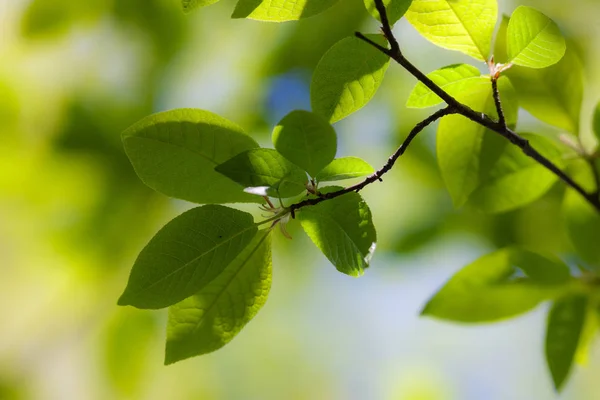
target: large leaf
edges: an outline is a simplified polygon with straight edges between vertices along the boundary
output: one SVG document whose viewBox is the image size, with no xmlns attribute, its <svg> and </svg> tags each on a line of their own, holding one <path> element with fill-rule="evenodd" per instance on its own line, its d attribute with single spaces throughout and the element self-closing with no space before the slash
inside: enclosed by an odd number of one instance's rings
<svg viewBox="0 0 600 400">
<path fill-rule="evenodd" d="M 185 13 L 189 12 L 196 8 L 207 6 L 215 3 L 219 1 L 220 0 L 181 0 L 182 6 Z"/>
<path fill-rule="evenodd" d="M 370 175 L 375 172 L 373 168 L 368 163 L 361 159 L 356 157 L 344 157 L 334 160 L 316 175 L 317 182 L 337 181 Z"/>
<path fill-rule="evenodd" d="M 292 197 L 301 193 L 306 190 L 306 184 L 308 180 L 305 172 L 300 168 L 286 159 L 274 149 L 255 149 L 244 152 L 221 164 L 215 168 L 217 171 L 247 188 L 258 187 L 268 187 L 267 192 L 270 196 L 277 197 Z"/>
<path fill-rule="evenodd" d="M 550 311 L 548 320 L 545 346 L 546 358 L 553 380 L 556 389 L 560 390 L 569 374 L 578 347 L 585 322 L 586 312 L 588 301 L 587 297 L 583 295 L 574 295 L 556 301 Z"/>
<path fill-rule="evenodd" d="M 427 74 L 426 76 L 452 96 L 455 97 L 475 86 L 474 80 L 483 85 L 490 84 L 489 78 L 482 77 L 480 72 L 476 67 L 466 64 L 455 64 L 440 69 Z M 418 82 L 409 96 L 406 106 L 410 108 L 422 108 L 434 106 L 444 102 L 441 98 L 434 93 L 421 82 Z"/>
<path fill-rule="evenodd" d="M 438 46 L 462 52 L 479 60 L 485 61 L 489 57 L 492 37 L 497 19 L 497 0 L 414 0 L 405 15 L 406 18 L 420 34 Z"/>
<path fill-rule="evenodd" d="M 232 18 L 246 18 L 263 21 L 281 22 L 310 17 L 326 10 L 339 0 L 239 0 L 232 15 Z"/>
<path fill-rule="evenodd" d="M 273 142 L 277 151 L 290 161 L 301 167 L 313 177 L 334 159 L 337 149 L 337 139 L 335 131 L 331 125 L 321 117 L 308 111 L 297 110 L 292 112 L 283 118 L 274 129 L 272 137 Z"/>
<path fill-rule="evenodd" d="M 338 121 L 357 111 L 370 101 L 381 84 L 389 64 L 389 57 L 369 44 L 353 36 L 341 40 L 328 50 L 317 65 L 313 75 L 310 91 L 312 108 L 314 112 L 323 116 L 331 123 Z M 373 40 L 384 46 L 386 42 L 382 35 L 367 35 Z"/>
<path fill-rule="evenodd" d="M 166 195 L 198 203 L 228 203 L 256 201 L 256 197 L 245 193 L 239 185 L 214 171 L 215 166 L 246 150 L 258 147 L 257 143 L 238 126 L 222 117 L 206 111 L 193 109 L 179 109 L 148 116 L 125 131 L 122 136 L 125 150 L 141 180 L 150 187 Z"/>
<path fill-rule="evenodd" d="M 223 272 L 225 268 L 246 246 L 258 231 L 251 214 L 219 205 L 208 205 L 189 210 L 172 220 L 157 233 L 140 253 L 132 269 L 126 289 L 118 301 L 118 305 L 132 305 L 138 308 L 149 309 L 157 309 L 170 306 L 192 295 Z"/>
<path fill-rule="evenodd" d="M 508 24 L 507 35 L 507 50 L 509 62 L 514 64 L 532 68 L 544 68 L 556 63 L 564 56 L 566 49 L 566 43 L 556 23 L 542 13 L 532 7 L 520 6 L 513 13 Z"/>
<path fill-rule="evenodd" d="M 259 232 L 243 251 L 227 267 L 222 274 L 196 294 L 173 306 L 169 310 L 165 364 L 170 364 L 190 357 L 208 353 L 217 350 L 232 340 L 251 319 L 255 316 L 265 303 L 271 286 L 271 243 L 269 230 L 264 230 Z"/>
<path fill-rule="evenodd" d="M 564 291 L 570 279 L 568 267 L 560 261 L 552 260 L 524 250 L 511 248 L 500 250 L 482 257 L 459 271 L 431 298 L 423 310 L 422 314 L 453 321 L 468 323 L 476 323 L 491 322 L 512 317 L 528 311 L 535 307 L 541 302 L 559 295 Z"/>
<path fill-rule="evenodd" d="M 537 199 L 547 192 L 557 179 L 555 175 L 531 158 L 527 156 L 517 146 L 507 145 L 488 173 L 486 177 L 471 195 L 469 202 L 484 211 L 492 213 L 508 211 L 525 205 Z M 520 135 L 529 140 L 533 147 L 557 165 L 562 168 L 562 154 L 553 142 L 538 135 L 522 134 Z"/>
<path fill-rule="evenodd" d="M 371 213 L 366 203 L 359 194 L 352 192 L 336 198 L 322 202 L 314 206 L 305 207 L 298 211 L 297 216 L 304 230 L 314 243 L 340 272 L 353 276 L 360 276 L 368 266 L 376 245 L 376 232 L 372 220 Z M 329 187 L 328 190 L 341 189 L 334 187 Z"/>
<path fill-rule="evenodd" d="M 386 9 L 389 22 L 393 25 L 400 19 L 402 18 L 410 6 L 413 0 L 383 0 Z M 380 20 L 380 16 L 375 4 L 375 0 L 364 0 L 365 6 L 371 15 L 378 20 Z"/>
<path fill-rule="evenodd" d="M 443 118 L 439 125 L 437 135 L 437 149 L 438 161 L 443 179 L 456 207 L 462 206 L 467 200 L 471 194 L 487 177 L 492 168 L 501 155 L 508 143 L 505 139 L 462 116 L 452 115 Z M 470 80 L 465 85 L 464 89 L 456 98 L 478 111 L 484 112 L 494 117 L 497 115 L 492 95 L 491 85 L 489 81 Z M 515 124 L 517 117 L 517 101 L 514 90 L 507 78 L 503 77 L 498 80 L 498 86 L 503 102 L 506 119 L 509 125 Z"/>
</svg>

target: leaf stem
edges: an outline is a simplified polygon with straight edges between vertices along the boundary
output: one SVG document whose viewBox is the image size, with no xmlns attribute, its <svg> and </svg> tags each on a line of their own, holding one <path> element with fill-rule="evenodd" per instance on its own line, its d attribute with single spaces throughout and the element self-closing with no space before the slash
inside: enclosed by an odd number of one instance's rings
<svg viewBox="0 0 600 400">
<path fill-rule="evenodd" d="M 500 94 L 498 87 L 498 76 L 493 75 L 491 76 L 492 90 L 493 96 L 498 116 L 499 119 L 498 122 L 505 130 L 507 127 L 505 116 L 502 105 L 501 101 Z"/>
</svg>

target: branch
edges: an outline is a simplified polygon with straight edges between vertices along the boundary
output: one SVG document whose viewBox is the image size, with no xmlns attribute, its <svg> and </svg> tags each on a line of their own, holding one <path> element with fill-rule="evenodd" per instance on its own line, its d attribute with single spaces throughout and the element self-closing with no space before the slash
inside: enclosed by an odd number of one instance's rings
<svg viewBox="0 0 600 400">
<path fill-rule="evenodd" d="M 499 77 L 492 75 L 491 79 L 493 96 L 497 112 L 499 119 L 497 123 L 506 129 L 507 127 L 506 121 L 504 113 L 502 106 L 500 95 L 497 82 Z"/>
<path fill-rule="evenodd" d="M 382 22 L 382 30 L 390 45 L 390 49 L 378 45 L 357 31 L 355 35 L 373 46 L 394 60 L 418 80 L 443 100 L 454 113 L 459 114 L 478 124 L 487 128 L 499 134 L 521 149 L 525 155 L 533 159 L 556 175 L 566 184 L 582 195 L 596 210 L 600 213 L 600 198 L 593 193 L 589 193 L 580 185 L 571 178 L 551 161 L 545 157 L 532 147 L 528 141 L 507 127 L 503 121 L 495 121 L 484 113 L 480 113 L 461 103 L 436 84 L 404 57 L 394 36 L 387 15 L 383 0 L 374 0 Z"/>
<path fill-rule="evenodd" d="M 332 199 L 351 192 L 359 192 L 370 184 L 378 181 L 382 181 L 382 176 L 392 169 L 395 163 L 404 153 L 414 138 L 429 125 L 444 116 L 456 113 L 456 111 L 453 107 L 449 106 L 435 112 L 424 120 L 420 122 L 414 127 L 400 146 L 388 159 L 386 163 L 381 168 L 358 184 L 333 192 L 322 194 L 317 198 L 307 199 L 301 202 L 291 205 L 289 208 L 292 218 L 295 218 L 295 212 L 301 208 L 307 206 L 314 206 L 324 201 Z"/>
</svg>

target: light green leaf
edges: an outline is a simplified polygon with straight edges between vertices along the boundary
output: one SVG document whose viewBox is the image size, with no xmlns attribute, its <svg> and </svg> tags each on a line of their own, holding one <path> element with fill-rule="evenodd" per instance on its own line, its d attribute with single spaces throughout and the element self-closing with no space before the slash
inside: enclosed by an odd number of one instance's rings
<svg viewBox="0 0 600 400">
<path fill-rule="evenodd" d="M 479 60 L 486 61 L 490 54 L 491 42 L 497 19 L 498 9 L 497 0 L 414 0 L 405 15 L 406 18 L 420 34 L 433 43 L 441 47 L 462 52 Z"/>
<path fill-rule="evenodd" d="M 413 0 L 383 0 L 386 9 L 389 22 L 393 25 L 402 18 L 410 6 Z M 380 20 L 380 16 L 375 4 L 375 0 L 364 0 L 365 5 L 368 11 L 372 16 L 378 20 Z"/>
<path fill-rule="evenodd" d="M 593 121 L 593 131 L 598 141 L 600 142 L 600 102 L 599 102 L 596 107 L 594 112 Z"/>
<path fill-rule="evenodd" d="M 353 36 L 341 40 L 326 52 L 318 64 L 314 72 L 311 84 L 311 105 L 314 112 L 321 115 L 331 123 L 338 121 L 359 110 L 370 101 L 375 94 L 381 83 L 389 64 L 389 57 L 372 46 Z M 368 35 L 369 38 L 384 46 L 386 42 L 382 35 Z"/>
<path fill-rule="evenodd" d="M 573 190 L 567 190 L 565 194 L 563 209 L 568 233 L 570 240 L 580 257 L 594 267 L 600 269 L 600 214 L 578 193 Z M 572 170 L 571 176 L 587 190 L 591 192 L 596 189 L 593 175 L 590 166 L 583 160 L 579 160 L 570 166 Z"/>
<path fill-rule="evenodd" d="M 460 115 L 452 115 L 443 118 L 439 125 L 437 135 L 437 148 L 438 162 L 443 179 L 456 207 L 462 206 L 473 192 L 486 178 L 507 145 L 507 140 Z M 497 114 L 492 95 L 491 83 L 477 80 L 467 80 L 464 89 L 456 98 L 475 110 L 480 111 L 497 118 Z M 512 86 L 507 78 L 501 77 L 497 82 L 504 108 L 505 115 L 508 125 L 516 124 L 518 103 Z"/>
<path fill-rule="evenodd" d="M 479 70 L 475 67 L 467 64 L 456 64 L 441 68 L 426 75 L 431 79 L 431 80 L 443 89 L 449 94 L 454 97 L 476 86 L 472 81 L 476 80 L 482 84 L 491 84 L 489 77 L 482 77 Z M 436 106 L 444 101 L 434 93 L 421 82 L 418 82 L 409 96 L 406 106 L 410 108 L 422 108 Z"/>
<path fill-rule="evenodd" d="M 541 302 L 558 296 L 566 289 L 570 279 L 568 267 L 560 261 L 548 259 L 537 254 L 514 248 L 506 248 L 484 256 L 460 270 L 428 301 L 421 314 L 464 323 L 479 323 L 490 322 L 513 317 L 531 310 Z M 519 273 L 526 276 L 520 278 Z"/>
<path fill-rule="evenodd" d="M 221 275 L 194 295 L 169 308 L 165 364 L 170 364 L 191 357 L 212 352 L 222 347 L 233 339 L 250 320 L 255 316 L 265 303 L 271 286 L 271 245 L 270 230 L 263 230 L 258 233 L 250 243 L 226 268 Z"/>
<path fill-rule="evenodd" d="M 570 372 L 579 343 L 585 322 L 586 313 L 588 302 L 587 296 L 582 295 L 576 295 L 557 300 L 554 304 L 549 314 L 548 321 L 545 346 L 546 358 L 553 380 L 556 390 L 560 390 L 565 382 Z"/>
<path fill-rule="evenodd" d="M 320 116 L 307 111 L 296 110 L 284 117 L 275 128 L 272 135 L 272 139 L 277 151 L 290 161 L 304 169 L 313 177 L 334 159 L 337 149 L 337 140 L 336 133 L 332 126 Z"/>
<path fill-rule="evenodd" d="M 368 163 L 361 159 L 356 157 L 342 157 L 344 158 L 335 159 L 328 165 L 315 177 L 318 182 L 336 181 L 360 177 L 370 175 L 375 172 L 373 168 Z"/>
<path fill-rule="evenodd" d="M 506 147 L 485 178 L 471 195 L 469 202 L 485 212 L 493 213 L 508 211 L 525 205 L 537 199 L 547 192 L 558 178 L 534 160 L 524 154 L 518 147 L 510 145 Z M 533 147 L 561 168 L 563 165 L 561 152 L 552 141 L 541 136 L 528 134 L 521 134 L 521 136 L 529 140 Z"/>
<path fill-rule="evenodd" d="M 232 15 L 232 18 L 245 18 L 262 21 L 280 22 L 303 19 L 321 13 L 337 2 L 339 0 L 239 0 Z"/>
<path fill-rule="evenodd" d="M 508 24 L 507 35 L 507 50 L 509 62 L 514 64 L 532 68 L 545 68 L 558 62 L 564 56 L 566 49 L 566 43 L 556 23 L 545 15 L 534 8 L 523 6 L 519 6 L 513 13 Z"/>
<path fill-rule="evenodd" d="M 118 301 L 118 305 L 132 305 L 138 308 L 149 309 L 157 309 L 170 306 L 186 298 L 195 293 L 223 272 L 224 268 L 244 249 L 258 231 L 251 214 L 219 205 L 208 205 L 189 210 L 172 220 L 157 233 L 140 253 L 132 269 L 126 289 Z"/>
<path fill-rule="evenodd" d="M 255 202 L 258 198 L 245 193 L 239 185 L 214 171 L 215 166 L 244 151 L 258 147 L 257 143 L 238 126 L 222 117 L 206 111 L 193 109 L 178 109 L 148 116 L 125 131 L 122 136 L 125 150 L 141 180 L 151 188 L 169 196 L 199 203 L 222 203 Z"/>
<path fill-rule="evenodd" d="M 216 167 L 215 170 L 244 186 L 248 188 L 257 187 L 269 187 L 267 191 L 270 196 L 277 197 L 292 197 L 301 193 L 306 190 L 306 184 L 308 180 L 305 172 L 300 168 L 286 159 L 274 149 L 254 149 L 239 154 L 231 159 Z"/>
<path fill-rule="evenodd" d="M 189 12 L 196 8 L 207 6 L 215 3 L 219 1 L 220 0 L 181 0 L 182 6 L 185 13 Z"/>
<path fill-rule="evenodd" d="M 297 216 L 304 230 L 314 243 L 340 272 L 352 276 L 361 276 L 368 266 L 376 245 L 376 232 L 372 220 L 371 213 L 366 203 L 359 194 L 352 192 L 336 198 L 322 202 L 316 205 L 303 208 L 297 212 Z M 329 190 L 342 189 L 337 187 L 328 187 Z"/>
</svg>

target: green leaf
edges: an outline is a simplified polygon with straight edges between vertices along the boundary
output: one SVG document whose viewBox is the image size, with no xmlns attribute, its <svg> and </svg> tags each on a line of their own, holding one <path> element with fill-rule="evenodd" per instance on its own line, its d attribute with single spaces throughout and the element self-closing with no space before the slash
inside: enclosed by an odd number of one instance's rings
<svg viewBox="0 0 600 400">
<path fill-rule="evenodd" d="M 456 207 L 462 206 L 477 187 L 486 180 L 490 171 L 500 157 L 508 143 L 505 139 L 462 116 L 452 115 L 443 118 L 439 125 L 437 133 L 437 148 L 438 162 L 443 179 Z M 477 80 L 465 81 L 465 88 L 456 98 L 476 110 L 497 118 L 497 114 L 492 95 L 491 83 Z M 509 125 L 515 125 L 517 118 L 518 103 L 512 86 L 507 78 L 501 77 L 498 81 L 498 86 L 503 104 L 506 120 Z"/>
<path fill-rule="evenodd" d="M 271 286 L 271 245 L 270 230 L 263 230 L 258 233 L 251 242 L 226 268 L 221 275 L 196 294 L 169 308 L 165 364 L 170 364 L 191 357 L 212 352 L 222 347 L 233 339 L 250 320 L 255 316 L 265 303 Z"/>
<path fill-rule="evenodd" d="M 327 51 L 318 64 L 313 75 L 310 91 L 312 108 L 314 112 L 321 115 L 331 123 L 338 121 L 357 111 L 367 104 L 375 94 L 381 83 L 389 64 L 389 57 L 359 38 L 353 36 L 342 39 Z M 372 40 L 384 46 L 387 44 L 382 35 L 366 35 Z"/>
<path fill-rule="evenodd" d="M 530 157 L 527 157 L 517 146 L 507 145 L 488 173 L 486 177 L 471 195 L 469 202 L 485 212 L 493 213 L 508 211 L 525 205 L 537 199 L 547 192 L 556 181 L 557 177 Z M 533 147 L 561 168 L 563 165 L 561 152 L 552 141 L 540 136 L 529 134 L 521 134 L 521 136 L 529 140 Z"/>
<path fill-rule="evenodd" d="M 474 83 L 472 81 L 476 80 L 482 84 L 491 84 L 489 78 L 482 77 L 479 70 L 475 67 L 467 64 L 455 64 L 440 69 L 427 74 L 426 76 L 452 96 L 455 97 L 468 90 L 474 87 Z M 421 82 L 418 82 L 409 96 L 406 106 L 410 108 L 422 108 L 436 106 L 444 101 L 434 93 Z"/>
<path fill-rule="evenodd" d="M 220 0 L 181 0 L 182 5 L 184 12 L 188 13 L 189 12 L 196 8 L 207 6 L 215 3 L 219 1 Z"/>
<path fill-rule="evenodd" d="M 148 116 L 125 131 L 122 136 L 126 152 L 136 172 L 142 181 L 151 188 L 169 196 L 197 203 L 220 203 L 255 202 L 258 198 L 245 193 L 239 185 L 214 171 L 215 166 L 244 151 L 258 147 L 257 143 L 238 126 L 222 117 L 206 111 L 193 109 L 178 109 Z"/>
<path fill-rule="evenodd" d="M 376 245 L 376 232 L 372 220 L 371 213 L 366 203 L 359 194 L 353 192 L 325 201 L 313 206 L 305 207 L 298 211 L 297 216 L 304 230 L 314 243 L 340 272 L 352 276 L 361 276 L 368 266 Z M 342 188 L 334 187 L 328 187 L 329 190 L 337 190 Z"/>
<path fill-rule="evenodd" d="M 361 159 L 356 157 L 344 157 L 334 160 L 316 175 L 317 182 L 337 181 L 370 175 L 376 171 L 368 163 Z"/>
<path fill-rule="evenodd" d="M 486 61 L 490 54 L 491 41 L 497 19 L 497 0 L 414 0 L 405 15 L 406 18 L 420 34 L 433 43 L 441 47 L 462 52 L 479 60 Z"/>
<path fill-rule="evenodd" d="M 251 214 L 219 205 L 207 205 L 189 210 L 172 220 L 157 233 L 140 253 L 132 269 L 126 289 L 118 301 L 118 305 L 130 305 L 144 309 L 157 309 L 170 306 L 192 295 L 216 278 L 224 269 L 246 246 L 258 231 Z"/>
<path fill-rule="evenodd" d="M 281 22 L 301 19 L 313 16 L 322 12 L 329 8 L 339 0 L 239 0 L 232 15 L 232 18 L 245 18 L 262 21 Z"/>
<path fill-rule="evenodd" d="M 600 102 L 599 102 L 596 107 L 594 112 L 593 121 L 593 131 L 595 135 L 597 140 L 600 142 Z"/>
<path fill-rule="evenodd" d="M 513 13 L 508 24 L 507 35 L 507 51 L 510 63 L 532 68 L 545 68 L 558 62 L 564 56 L 566 49 L 566 43 L 556 23 L 545 15 L 534 8 L 523 6 L 519 6 Z"/>
<path fill-rule="evenodd" d="M 410 6 L 413 0 L 383 0 L 386 9 L 389 22 L 393 25 L 402 18 Z M 380 16 L 375 4 L 375 0 L 364 0 L 365 6 L 371 15 L 378 20 L 380 20 Z"/>
<path fill-rule="evenodd" d="M 431 298 L 423 310 L 421 314 L 464 323 L 478 323 L 491 322 L 513 317 L 531 310 L 541 302 L 560 295 L 565 289 L 570 279 L 568 267 L 560 261 L 548 259 L 537 254 L 514 248 L 506 248 L 484 256 L 460 270 Z M 518 277 L 521 273 L 526 277 Z"/>
<path fill-rule="evenodd" d="M 320 116 L 307 111 L 296 110 L 284 117 L 274 129 L 272 137 L 273 142 L 277 151 L 290 161 L 304 169 L 313 177 L 334 159 L 337 149 L 337 139 L 335 131 L 331 125 Z"/>
<path fill-rule="evenodd" d="M 571 369 L 581 336 L 585 322 L 586 312 L 588 301 L 587 297 L 583 295 L 576 295 L 557 300 L 554 304 L 549 314 L 548 321 L 545 346 L 546 358 L 553 380 L 556 390 L 560 390 L 565 382 Z"/>
<path fill-rule="evenodd" d="M 300 168 L 286 159 L 274 149 L 254 149 L 239 154 L 216 167 L 215 170 L 247 188 L 260 187 L 268 187 L 267 192 L 270 196 L 277 197 L 292 197 L 301 193 L 306 190 L 306 184 L 308 180 L 305 172 Z"/>
</svg>

